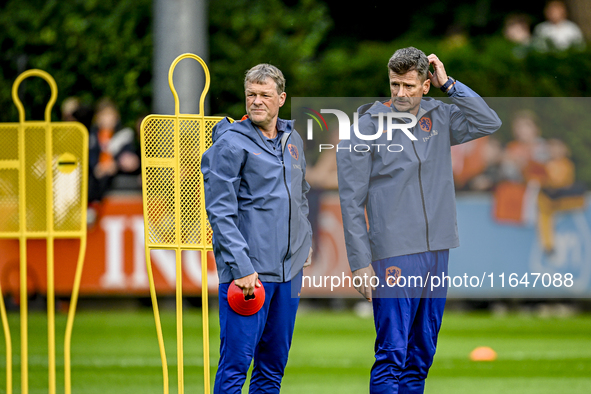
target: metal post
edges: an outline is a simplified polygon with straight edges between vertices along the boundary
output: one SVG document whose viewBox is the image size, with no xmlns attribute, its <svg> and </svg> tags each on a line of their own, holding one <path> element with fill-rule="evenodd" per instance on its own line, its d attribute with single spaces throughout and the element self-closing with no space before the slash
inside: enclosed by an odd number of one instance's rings
<svg viewBox="0 0 591 394">
<path fill-rule="evenodd" d="M 208 58 L 207 9 L 207 0 L 154 0 L 153 6 L 154 24 L 153 89 L 153 109 L 155 114 L 163 114 L 170 115 L 174 114 L 174 102 L 168 82 L 168 71 L 171 63 L 180 55 L 184 53 L 192 53 L 196 54 L 207 62 Z M 190 114 L 198 114 L 200 94 L 203 90 L 205 83 L 205 77 L 202 69 L 197 62 L 184 62 L 176 69 L 174 82 L 178 89 L 179 100 L 182 104 L 181 113 Z M 208 113 L 209 107 L 206 102 L 205 112 Z"/>
</svg>

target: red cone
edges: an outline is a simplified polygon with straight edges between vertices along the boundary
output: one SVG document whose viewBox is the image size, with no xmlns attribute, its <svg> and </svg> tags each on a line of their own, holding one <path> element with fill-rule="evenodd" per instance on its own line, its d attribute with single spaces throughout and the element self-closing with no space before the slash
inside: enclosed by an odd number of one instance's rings
<svg viewBox="0 0 591 394">
<path fill-rule="evenodd" d="M 265 298 L 265 292 L 262 283 L 257 279 L 258 283 L 262 286 L 254 288 L 254 295 L 245 297 L 243 294 L 243 290 L 240 288 L 232 281 L 228 289 L 227 297 L 230 307 L 237 313 L 244 316 L 249 316 L 258 312 L 264 304 Z"/>
</svg>

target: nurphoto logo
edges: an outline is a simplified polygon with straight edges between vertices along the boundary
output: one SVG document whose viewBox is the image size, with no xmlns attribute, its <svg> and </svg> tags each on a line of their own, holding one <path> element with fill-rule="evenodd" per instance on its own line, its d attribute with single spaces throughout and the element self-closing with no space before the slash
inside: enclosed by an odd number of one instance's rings
<svg viewBox="0 0 591 394">
<path fill-rule="evenodd" d="M 392 141 L 393 130 L 401 130 L 412 142 L 417 140 L 410 130 L 417 124 L 417 119 L 413 114 L 392 112 L 386 113 L 371 114 L 371 117 L 378 117 L 378 126 L 375 134 L 362 134 L 359 129 L 359 116 L 358 112 L 353 112 L 353 131 L 355 135 L 359 140 L 368 141 L 374 141 L 381 137 L 382 133 L 387 133 L 387 140 Z M 343 111 L 336 109 L 321 109 L 320 113 L 308 107 L 304 108 L 311 112 L 304 112 L 312 118 L 307 120 L 307 140 L 313 140 L 314 120 L 319 127 L 321 131 L 328 129 L 327 122 L 321 114 L 332 114 L 336 116 L 338 121 L 339 139 L 341 141 L 351 139 L 351 122 L 349 116 Z M 369 144 L 355 144 L 355 145 L 343 147 L 336 146 L 337 151 L 344 150 L 359 152 L 367 152 L 371 149 Z M 371 146 L 377 146 L 378 150 L 384 145 L 389 152 L 402 152 L 403 146 L 399 144 L 371 144 Z M 330 149 L 335 149 L 335 144 L 319 144 L 319 151 Z M 399 118 L 403 123 L 396 123 L 392 121 Z M 410 121 L 406 122 L 405 119 Z"/>
</svg>

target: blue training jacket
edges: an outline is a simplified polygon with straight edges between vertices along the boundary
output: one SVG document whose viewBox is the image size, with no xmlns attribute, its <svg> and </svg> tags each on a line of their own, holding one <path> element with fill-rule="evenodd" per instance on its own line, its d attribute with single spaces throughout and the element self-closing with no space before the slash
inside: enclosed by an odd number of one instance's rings
<svg viewBox="0 0 591 394">
<path fill-rule="evenodd" d="M 351 140 L 341 140 L 338 146 L 337 157 L 339 193 L 349 263 L 352 271 L 369 266 L 371 262 L 386 258 L 423 252 L 454 248 L 459 246 L 456 218 L 455 193 L 452 170 L 450 147 L 493 133 L 502 125 L 495 111 L 490 108 L 483 99 L 461 82 L 456 82 L 448 94 L 454 104 L 448 104 L 426 97 L 422 98 L 415 126 L 408 130 L 418 139 L 414 142 L 398 128 L 393 131 L 392 140 L 388 142 L 386 131 L 375 141 L 363 140 L 357 137 L 351 128 Z M 359 133 L 366 135 L 375 135 L 379 126 L 377 114 L 396 111 L 395 107 L 389 103 L 376 102 L 359 108 Z"/>
<path fill-rule="evenodd" d="M 308 220 L 308 202 L 306 196 L 309 186 L 305 179 L 305 162 L 302 139 L 293 128 L 292 121 L 278 119 L 277 129 L 284 132 L 281 139 L 281 154 L 274 154 L 273 147 L 249 119 L 233 123 L 226 118 L 219 122 L 212 131 L 213 144 L 203 155 L 201 168 L 204 178 L 204 189 L 207 214 L 213 230 L 213 245 L 220 283 L 225 283 L 257 272 L 262 282 L 287 282 L 297 275 L 303 267 L 311 245 L 311 226 Z"/>
</svg>

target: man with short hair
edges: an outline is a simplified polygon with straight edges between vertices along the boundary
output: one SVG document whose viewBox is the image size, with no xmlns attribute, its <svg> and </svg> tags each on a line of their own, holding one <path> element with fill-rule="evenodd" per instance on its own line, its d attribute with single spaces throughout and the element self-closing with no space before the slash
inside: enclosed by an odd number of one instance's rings
<svg viewBox="0 0 591 394">
<path fill-rule="evenodd" d="M 566 6 L 564 2 L 560 0 L 552 0 L 547 2 L 544 8 L 544 13 L 546 17 L 546 21 L 542 22 L 535 26 L 532 37 L 533 45 L 538 49 L 543 51 L 556 50 L 562 51 L 571 48 L 575 48 L 581 50 L 585 48 L 585 40 L 582 32 L 579 26 L 568 18 L 568 14 Z"/>
<path fill-rule="evenodd" d="M 305 180 L 305 164 L 302 139 L 293 128 L 293 122 L 278 118 L 279 108 L 286 102 L 285 79 L 277 67 L 267 64 L 260 64 L 247 71 L 245 79 L 246 115 L 240 122 L 232 122 L 227 118 L 219 122 L 213 129 L 212 146 L 203 154 L 202 165 L 207 214 L 213 231 L 213 245 L 219 279 L 220 357 L 213 393 L 233 394 L 241 393 L 251 361 L 255 358 L 249 393 L 279 393 L 293 333 L 301 286 L 302 268 L 310 263 L 311 247 L 311 228 L 308 219 L 308 205 L 306 197 L 309 186 Z M 244 296 L 253 295 L 255 287 L 264 286 L 265 300 L 261 309 L 253 315 L 243 317 L 229 307 L 227 296 L 231 281 L 242 289 Z"/>
<path fill-rule="evenodd" d="M 448 76 L 442 63 L 433 53 L 427 57 L 421 50 L 411 47 L 397 50 L 388 63 L 391 99 L 359 107 L 359 131 L 366 135 L 379 135 L 380 127 L 384 131 L 369 150 L 356 150 L 355 145 L 364 141 L 357 136 L 340 142 L 337 157 L 339 191 L 348 258 L 357 290 L 372 303 L 376 330 L 375 361 L 371 371 L 370 393 L 422 393 L 429 368 L 432 363 L 445 303 L 448 282 L 432 289 L 429 277 L 449 275 L 447 269 L 449 249 L 459 246 L 456 222 L 455 197 L 450 147 L 493 133 L 501 126 L 500 119 L 484 100 L 462 83 Z M 432 85 L 446 92 L 454 104 L 423 97 Z M 388 133 L 384 120 L 392 111 L 404 117 L 389 117 L 401 122 L 401 128 Z M 378 286 L 372 289 L 369 279 L 374 276 L 380 279 Z M 395 149 L 387 149 L 391 145 L 397 145 Z"/>
</svg>

